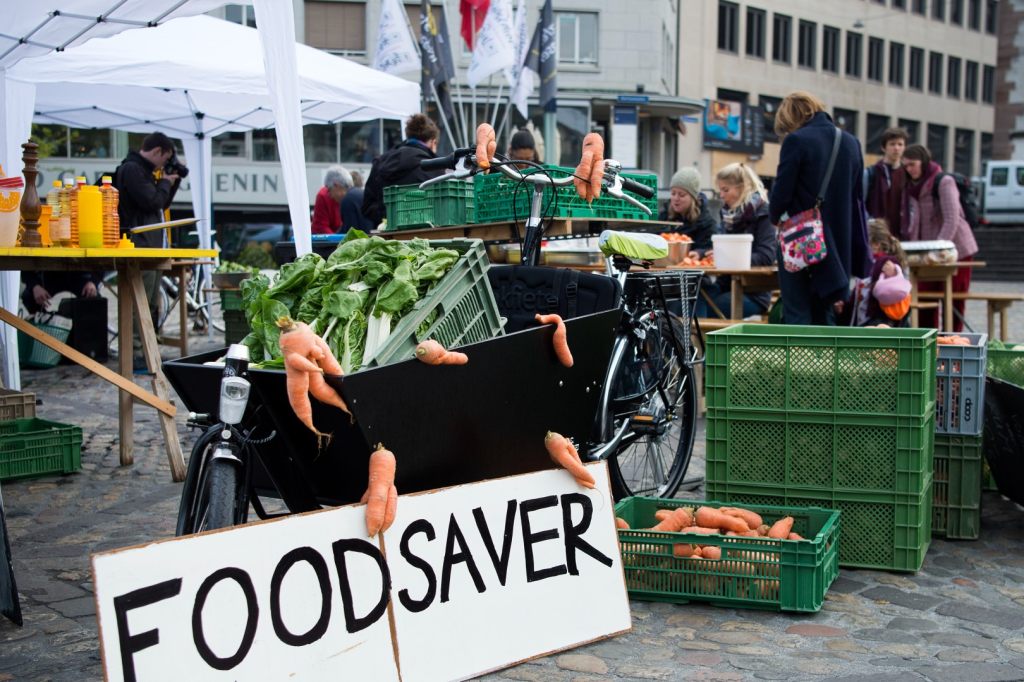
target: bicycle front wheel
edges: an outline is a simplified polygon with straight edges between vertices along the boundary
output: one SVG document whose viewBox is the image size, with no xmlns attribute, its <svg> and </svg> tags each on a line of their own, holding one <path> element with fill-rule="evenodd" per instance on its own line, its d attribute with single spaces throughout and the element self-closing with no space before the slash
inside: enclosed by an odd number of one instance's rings
<svg viewBox="0 0 1024 682">
<path fill-rule="evenodd" d="M 629 422 L 626 434 L 618 450 L 609 459 L 610 478 L 616 499 L 635 495 L 669 498 L 675 494 L 683 480 L 690 462 L 696 429 L 697 413 L 697 397 L 693 369 L 683 361 L 683 351 L 674 341 L 683 341 L 683 326 L 677 317 L 659 313 L 659 321 L 642 341 L 635 341 L 622 359 L 614 378 L 614 392 L 620 399 L 616 401 L 614 422 L 616 431 Z"/>
<path fill-rule="evenodd" d="M 244 493 L 240 467 L 237 463 L 212 457 L 222 427 L 215 426 L 205 432 L 196 443 L 191 456 L 179 506 L 176 533 L 179 536 L 236 525 L 245 522 L 248 500 Z"/>
</svg>

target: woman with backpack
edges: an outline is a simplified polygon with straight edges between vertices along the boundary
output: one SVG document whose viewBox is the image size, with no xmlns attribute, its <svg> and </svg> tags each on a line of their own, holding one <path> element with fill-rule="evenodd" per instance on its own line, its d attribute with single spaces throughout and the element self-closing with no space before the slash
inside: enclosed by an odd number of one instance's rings
<svg viewBox="0 0 1024 682">
<path fill-rule="evenodd" d="M 906 229 L 905 240 L 950 240 L 956 247 L 959 261 L 970 261 L 979 249 L 960 203 L 959 191 L 954 178 L 944 173 L 938 163 L 934 162 L 928 149 L 921 145 L 912 145 L 904 153 L 903 161 L 908 181 L 904 191 L 902 212 Z M 968 292 L 970 284 L 971 267 L 962 267 L 957 270 L 953 278 L 953 292 Z M 954 332 L 962 331 L 965 301 L 956 301 L 953 306 L 958 313 L 954 318 Z M 920 325 L 938 327 L 938 315 L 933 311 L 921 311 Z M 940 282 L 923 282 L 918 285 L 919 291 L 942 291 L 944 285 Z"/>
</svg>

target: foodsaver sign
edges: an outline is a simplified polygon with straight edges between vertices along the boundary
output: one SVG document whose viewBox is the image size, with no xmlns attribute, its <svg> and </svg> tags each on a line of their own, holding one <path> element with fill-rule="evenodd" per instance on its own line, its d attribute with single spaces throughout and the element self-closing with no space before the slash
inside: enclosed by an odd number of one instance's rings
<svg viewBox="0 0 1024 682">
<path fill-rule="evenodd" d="M 462 679 L 629 630 L 630 620 L 605 463 L 588 465 L 597 482 L 596 490 L 581 489 L 566 471 L 554 470 L 401 497 L 395 523 L 381 538 L 366 537 L 364 506 L 345 507 L 96 555 L 93 564 L 102 652 L 107 680 L 332 679 L 417 680 Z"/>
</svg>

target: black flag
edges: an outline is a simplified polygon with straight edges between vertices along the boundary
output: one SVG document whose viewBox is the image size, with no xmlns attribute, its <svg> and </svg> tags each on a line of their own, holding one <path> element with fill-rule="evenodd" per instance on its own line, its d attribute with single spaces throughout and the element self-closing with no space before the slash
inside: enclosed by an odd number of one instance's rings
<svg viewBox="0 0 1024 682">
<path fill-rule="evenodd" d="M 557 48 L 555 27 L 551 0 L 546 0 L 542 10 L 540 18 L 531 40 L 524 67 L 538 74 L 540 81 L 540 105 L 545 112 L 555 112 L 557 108 Z"/>
<path fill-rule="evenodd" d="M 421 49 L 422 69 L 421 87 L 425 98 L 432 95 L 436 89 L 439 107 L 447 120 L 453 115 L 453 108 L 449 91 L 448 82 L 456 76 L 444 11 L 441 11 L 436 18 L 428 0 L 422 0 L 420 19 L 420 36 L 419 41 Z"/>
</svg>

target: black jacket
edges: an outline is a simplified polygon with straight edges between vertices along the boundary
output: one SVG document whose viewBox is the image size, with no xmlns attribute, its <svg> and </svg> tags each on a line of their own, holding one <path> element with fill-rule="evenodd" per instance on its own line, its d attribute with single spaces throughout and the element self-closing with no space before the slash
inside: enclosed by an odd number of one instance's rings
<svg viewBox="0 0 1024 682">
<path fill-rule="evenodd" d="M 136 151 L 130 151 L 116 171 L 114 183 L 119 193 L 119 203 L 118 208 L 121 232 L 126 233 L 130 228 L 164 221 L 163 210 L 169 206 L 177 188 L 167 179 L 155 180 L 153 176 L 155 166 Z M 156 230 L 135 235 L 131 237 L 137 247 L 161 247 L 163 243 L 163 230 Z"/>
<path fill-rule="evenodd" d="M 371 223 L 369 219 L 362 215 L 361 210 L 364 194 L 364 189 L 361 187 L 354 187 L 349 189 L 340 204 L 341 220 L 342 224 L 339 233 L 345 233 L 349 229 L 354 227 L 364 231 L 368 231 L 373 229 L 377 226 Z"/>
<path fill-rule="evenodd" d="M 384 188 L 389 186 L 419 183 L 443 173 L 444 169 L 425 171 L 419 167 L 422 160 L 435 158 L 435 154 L 420 141 L 410 138 L 382 155 L 373 163 L 369 177 L 365 185 L 362 208 L 362 214 L 370 220 L 375 228 L 385 216 Z"/>
<path fill-rule="evenodd" d="M 700 213 L 697 219 L 691 222 L 683 220 L 680 224 L 668 231 L 675 233 L 685 234 L 693 240 L 691 249 L 702 252 L 712 249 L 712 243 L 711 238 L 717 229 L 717 225 L 708 208 L 706 197 L 701 193 L 700 198 Z M 670 218 L 668 214 L 668 205 L 666 205 L 659 214 L 659 221 L 674 222 L 679 218 Z"/>
</svg>

